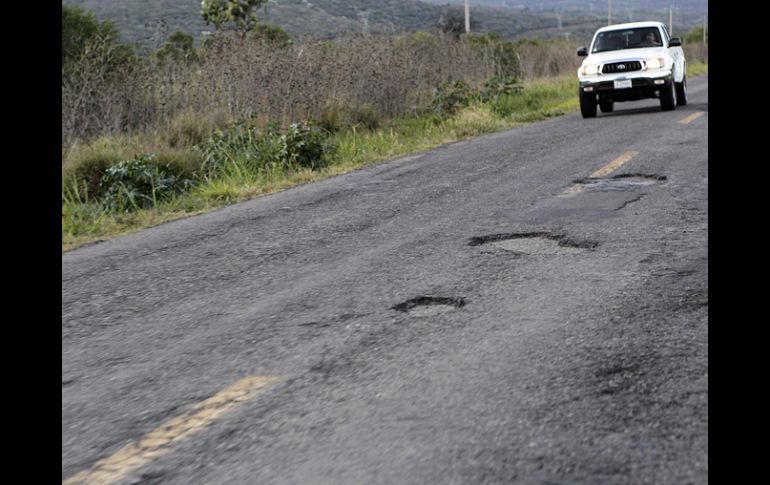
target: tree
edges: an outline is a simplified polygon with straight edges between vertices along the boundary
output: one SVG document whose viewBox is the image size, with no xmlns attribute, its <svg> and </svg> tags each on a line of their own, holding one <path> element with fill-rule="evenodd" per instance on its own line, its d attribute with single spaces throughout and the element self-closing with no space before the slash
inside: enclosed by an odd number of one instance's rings
<svg viewBox="0 0 770 485">
<path fill-rule="evenodd" d="M 294 42 L 290 34 L 280 27 L 264 23 L 257 23 L 249 33 L 249 37 L 256 40 L 260 40 L 275 47 L 288 47 Z"/>
<path fill-rule="evenodd" d="M 229 4 L 228 0 L 202 0 L 201 5 L 201 16 L 207 25 L 212 24 L 214 25 L 216 30 L 220 30 L 221 26 L 225 23 L 230 20 L 229 13 Z"/>
<path fill-rule="evenodd" d="M 164 46 L 156 52 L 156 56 L 160 61 L 164 61 L 168 59 L 172 59 L 176 61 L 193 61 L 197 60 L 197 55 L 194 46 L 194 40 L 192 36 L 181 30 L 177 30 L 168 38 Z"/>
<path fill-rule="evenodd" d="M 201 14 L 204 20 L 208 24 L 214 24 L 216 29 L 220 30 L 223 25 L 229 22 L 233 22 L 241 37 L 242 38 L 257 25 L 257 20 L 256 11 L 268 1 L 266 0 L 202 0 L 201 5 Z"/>
<path fill-rule="evenodd" d="M 99 22 L 92 13 L 77 7 L 62 5 L 62 68 L 69 62 L 79 57 L 83 52 L 88 42 L 97 38 L 111 44 L 120 45 L 120 36 L 119 32 L 113 23 L 109 21 Z M 131 49 L 127 46 L 123 46 L 123 55 L 131 55 Z"/>
<path fill-rule="evenodd" d="M 119 31 L 112 22 L 108 21 L 99 22 L 92 13 L 76 7 L 62 5 L 62 64 L 63 74 L 68 73 L 87 50 L 89 46 L 98 45 L 108 48 L 110 52 L 109 61 L 110 70 L 126 63 L 134 58 L 134 49 L 121 43 Z"/>
<path fill-rule="evenodd" d="M 230 15 L 243 36 L 248 32 L 252 30 L 257 23 L 257 19 L 256 12 L 263 4 L 267 3 L 267 0 L 230 0 Z"/>
</svg>

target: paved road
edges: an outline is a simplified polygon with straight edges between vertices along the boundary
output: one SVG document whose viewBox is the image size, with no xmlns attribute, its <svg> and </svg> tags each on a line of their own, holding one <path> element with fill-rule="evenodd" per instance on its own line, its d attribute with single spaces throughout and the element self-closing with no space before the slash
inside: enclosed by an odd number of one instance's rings
<svg viewBox="0 0 770 485">
<path fill-rule="evenodd" d="M 618 104 L 616 112 L 588 120 L 570 115 L 444 147 L 66 253 L 62 258 L 62 479 L 111 480 L 121 483 L 390 483 L 423 484 L 512 483 L 537 484 L 706 483 L 708 479 L 708 236 L 708 77 L 690 80 L 690 105 L 663 113 L 655 100 Z"/>
</svg>

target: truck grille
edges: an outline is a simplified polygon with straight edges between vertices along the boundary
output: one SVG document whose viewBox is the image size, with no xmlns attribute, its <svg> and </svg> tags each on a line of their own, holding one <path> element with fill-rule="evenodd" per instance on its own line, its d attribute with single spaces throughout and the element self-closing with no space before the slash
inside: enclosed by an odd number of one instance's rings
<svg viewBox="0 0 770 485">
<path fill-rule="evenodd" d="M 641 62 L 637 61 L 628 61 L 626 62 L 620 62 L 605 64 L 602 69 L 602 73 L 606 74 L 615 73 L 621 73 L 625 72 L 638 71 L 642 69 Z"/>
</svg>

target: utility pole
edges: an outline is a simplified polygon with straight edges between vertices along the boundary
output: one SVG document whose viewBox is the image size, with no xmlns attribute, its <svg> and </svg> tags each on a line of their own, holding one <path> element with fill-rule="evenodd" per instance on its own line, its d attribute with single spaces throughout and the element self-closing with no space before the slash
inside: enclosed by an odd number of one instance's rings
<svg viewBox="0 0 770 485">
<path fill-rule="evenodd" d="M 611 12 L 612 12 L 611 8 L 611 4 L 612 0 L 608 0 L 608 25 L 611 25 Z"/>
<path fill-rule="evenodd" d="M 703 43 L 705 46 L 706 42 L 706 31 L 707 27 L 706 18 L 707 18 L 705 13 L 704 15 L 703 26 Z"/>
<path fill-rule="evenodd" d="M 469 0 L 465 0 L 465 4 L 464 8 L 465 12 L 465 32 L 468 33 L 470 32 L 470 28 L 469 7 Z"/>
</svg>

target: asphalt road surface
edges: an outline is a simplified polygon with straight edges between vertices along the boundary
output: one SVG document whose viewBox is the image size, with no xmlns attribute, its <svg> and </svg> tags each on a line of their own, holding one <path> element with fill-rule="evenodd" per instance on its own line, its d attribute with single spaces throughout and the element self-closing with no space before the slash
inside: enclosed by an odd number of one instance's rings
<svg viewBox="0 0 770 485">
<path fill-rule="evenodd" d="M 690 104 L 664 113 L 656 100 L 617 104 L 615 112 L 587 120 L 573 114 L 433 150 L 72 251 L 62 256 L 62 480 L 71 483 L 471 484 L 476 483 L 571 484 L 699 484 L 708 482 L 708 77 L 689 80 Z"/>
</svg>

